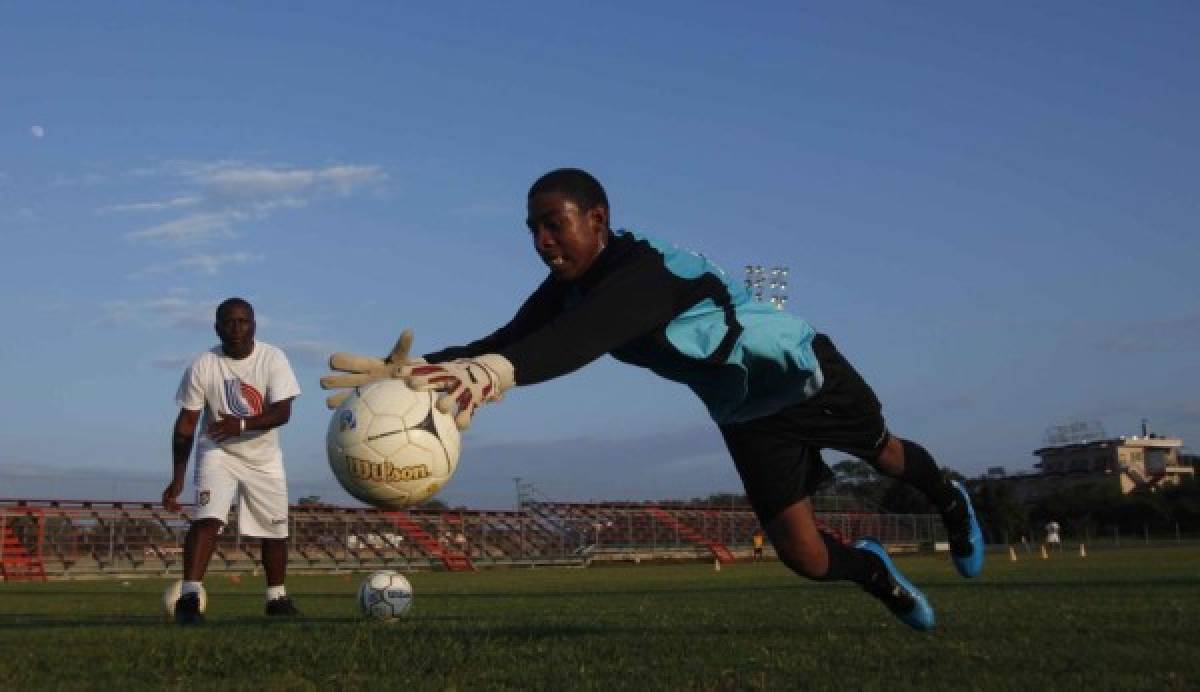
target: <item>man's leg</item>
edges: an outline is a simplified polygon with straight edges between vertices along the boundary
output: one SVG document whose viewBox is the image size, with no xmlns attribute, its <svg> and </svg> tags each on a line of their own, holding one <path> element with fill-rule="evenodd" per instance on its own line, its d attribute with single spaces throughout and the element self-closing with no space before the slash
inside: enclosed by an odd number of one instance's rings
<svg viewBox="0 0 1200 692">
<path fill-rule="evenodd" d="M 184 570 L 183 581 L 188 582 L 202 582 L 215 547 L 216 539 L 223 523 L 216 519 L 209 518 L 193 521 L 190 526 L 185 538 L 183 555 L 184 561 Z"/>
<path fill-rule="evenodd" d="M 215 548 L 216 538 L 222 526 L 222 521 L 212 518 L 205 518 L 192 521 L 184 541 L 183 564 L 183 583 L 180 596 L 175 605 L 175 618 L 177 623 L 183 625 L 201 624 L 205 621 L 200 609 L 200 598 L 203 590 L 202 581 Z"/>
<path fill-rule="evenodd" d="M 964 577 L 975 577 L 982 571 L 984 546 L 982 533 L 972 507 L 969 495 L 961 484 L 946 480 L 931 455 L 921 445 L 889 435 L 878 456 L 869 463 L 885 475 L 905 482 L 924 494 L 943 517 L 956 568 Z"/>
<path fill-rule="evenodd" d="M 900 619 L 914 629 L 931 630 L 935 623 L 934 613 L 923 594 L 899 573 L 879 544 L 869 539 L 860 542 L 854 547 L 846 546 L 834 537 L 818 528 L 810 500 L 805 498 L 789 506 L 767 523 L 766 530 L 782 562 L 799 575 L 819 581 L 852 581 L 880 600 Z"/>
<path fill-rule="evenodd" d="M 267 584 L 265 613 L 270 616 L 294 616 L 300 614 L 287 594 L 284 584 L 286 576 L 287 556 L 287 538 L 262 538 L 261 543 L 262 560 Z"/>
<path fill-rule="evenodd" d="M 267 584 L 268 587 L 283 586 L 286 579 L 287 557 L 287 538 L 262 538 L 261 543 L 262 560 Z"/>
</svg>

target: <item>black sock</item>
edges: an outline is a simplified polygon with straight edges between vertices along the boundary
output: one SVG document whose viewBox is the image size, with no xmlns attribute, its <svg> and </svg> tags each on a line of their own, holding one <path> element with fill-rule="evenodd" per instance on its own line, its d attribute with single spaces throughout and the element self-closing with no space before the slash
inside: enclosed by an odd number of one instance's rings
<svg viewBox="0 0 1200 692">
<path fill-rule="evenodd" d="M 966 509 L 958 492 L 943 475 L 931 455 L 920 445 L 907 440 L 900 439 L 904 452 L 904 468 L 899 479 L 921 491 L 942 515 L 950 519 L 960 520 L 966 518 Z"/>
<path fill-rule="evenodd" d="M 819 581 L 851 581 L 860 585 L 869 590 L 889 582 L 886 570 L 881 560 L 873 553 L 848 546 L 827 532 L 819 531 L 828 553 L 828 566 L 826 575 L 815 578 Z"/>
</svg>

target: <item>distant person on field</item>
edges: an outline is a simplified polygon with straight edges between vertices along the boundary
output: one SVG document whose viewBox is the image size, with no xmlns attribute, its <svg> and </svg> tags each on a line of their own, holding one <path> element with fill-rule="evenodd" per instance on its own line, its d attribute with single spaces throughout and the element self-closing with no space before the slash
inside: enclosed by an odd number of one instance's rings
<svg viewBox="0 0 1200 692">
<path fill-rule="evenodd" d="M 755 561 L 762 559 L 763 555 L 764 541 L 764 536 L 761 530 L 755 530 L 752 536 L 753 554 L 753 558 Z"/>
<path fill-rule="evenodd" d="M 1057 522 L 1052 520 L 1045 525 L 1046 541 L 1047 548 L 1056 548 L 1061 551 L 1062 547 L 1060 535 L 1060 526 Z"/>
<path fill-rule="evenodd" d="M 267 585 L 265 612 L 272 616 L 292 616 L 298 613 L 285 588 L 288 528 L 288 496 L 282 454 L 275 429 L 289 422 L 292 400 L 301 393 L 297 380 L 282 350 L 255 339 L 256 324 L 252 305 L 241 298 L 230 298 L 217 306 L 215 328 L 221 344 L 196 357 L 184 374 L 175 398 L 180 410 L 173 430 L 173 475 L 161 498 L 167 511 L 179 511 L 185 472 L 197 428 L 201 430 L 194 473 L 196 510 L 185 540 L 183 588 L 175 609 L 176 622 L 186 625 L 203 623 L 199 602 L 203 578 L 233 502 L 238 500 L 238 527 L 242 535 L 261 538 L 261 554 Z"/>
<path fill-rule="evenodd" d="M 979 574 L 983 560 L 983 539 L 965 488 L 944 478 L 932 456 L 922 446 L 890 434 L 875 394 L 829 339 L 800 318 L 758 301 L 740 282 L 732 281 L 704 256 L 667 244 L 634 230 L 611 231 L 608 197 L 597 179 L 579 169 L 559 169 L 538 178 L 526 195 L 528 239 L 550 272 L 507 324 L 478 341 L 409 359 L 411 333 L 405 332 L 387 360 L 335 353 L 330 367 L 343 372 L 321 379 L 325 388 L 350 387 L 385 377 L 403 378 L 415 389 L 445 391 L 438 406 L 455 413 L 459 426 L 466 428 L 479 405 L 498 400 L 507 390 L 564 376 L 606 354 L 690 387 L 702 399 L 722 434 L 752 505 L 782 561 L 800 575 L 820 581 L 855 581 L 910 626 L 924 630 L 934 627 L 934 614 L 924 595 L 903 577 L 878 541 L 864 537 L 850 547 L 818 528 L 810 497 L 832 474 L 819 455 L 822 448 L 837 449 L 866 460 L 883 474 L 903 481 L 921 491 L 943 515 L 957 568 L 965 577 Z M 327 402 L 334 406 L 349 394 L 343 392 Z"/>
</svg>

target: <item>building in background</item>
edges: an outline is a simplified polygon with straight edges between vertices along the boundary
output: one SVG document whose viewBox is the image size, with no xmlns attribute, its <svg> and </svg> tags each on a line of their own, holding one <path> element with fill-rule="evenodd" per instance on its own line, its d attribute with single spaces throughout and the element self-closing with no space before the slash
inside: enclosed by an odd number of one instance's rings
<svg viewBox="0 0 1200 692">
<path fill-rule="evenodd" d="M 990 469 L 986 477 L 990 481 L 1009 484 L 1018 498 L 1023 501 L 1033 500 L 1069 488 L 1084 485 L 1115 486 L 1122 494 L 1153 491 L 1164 486 L 1176 484 L 1194 476 L 1196 470 L 1188 455 L 1182 454 L 1183 440 L 1156 434 L 1150 431 L 1148 423 L 1143 421 L 1141 435 L 1113 437 L 1104 436 L 1097 439 L 1057 440 L 1059 444 L 1051 444 L 1034 450 L 1033 454 L 1039 458 L 1034 472 L 1008 475 L 993 472 L 998 469 Z"/>
</svg>

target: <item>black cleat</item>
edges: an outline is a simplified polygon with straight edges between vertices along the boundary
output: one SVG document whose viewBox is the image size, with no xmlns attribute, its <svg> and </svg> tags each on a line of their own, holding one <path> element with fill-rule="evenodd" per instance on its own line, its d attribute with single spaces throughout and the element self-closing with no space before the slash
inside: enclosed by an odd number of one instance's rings
<svg viewBox="0 0 1200 692">
<path fill-rule="evenodd" d="M 205 621 L 204 615 L 200 612 L 200 602 L 198 594 L 192 593 L 183 595 L 176 601 L 174 617 L 177 624 L 186 626 L 203 624 Z"/>
<path fill-rule="evenodd" d="M 265 614 L 268 616 L 279 616 L 290 617 L 299 615 L 299 612 L 290 598 L 286 596 L 283 596 L 278 598 L 268 601 L 265 608 Z"/>
</svg>

